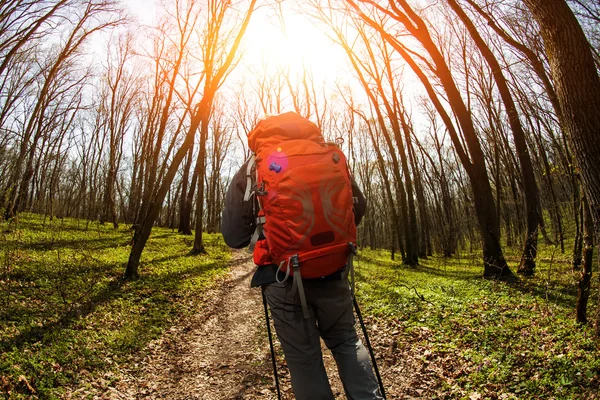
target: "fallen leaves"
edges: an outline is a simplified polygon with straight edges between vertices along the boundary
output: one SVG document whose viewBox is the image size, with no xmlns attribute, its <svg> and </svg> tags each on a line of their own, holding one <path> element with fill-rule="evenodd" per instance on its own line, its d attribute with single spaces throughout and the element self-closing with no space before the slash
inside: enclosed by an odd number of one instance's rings
<svg viewBox="0 0 600 400">
<path fill-rule="evenodd" d="M 32 387 L 27 379 L 24 375 L 20 375 L 18 379 L 18 383 L 24 384 L 30 392 L 30 393 L 35 394 L 36 392 L 36 390 Z"/>
</svg>

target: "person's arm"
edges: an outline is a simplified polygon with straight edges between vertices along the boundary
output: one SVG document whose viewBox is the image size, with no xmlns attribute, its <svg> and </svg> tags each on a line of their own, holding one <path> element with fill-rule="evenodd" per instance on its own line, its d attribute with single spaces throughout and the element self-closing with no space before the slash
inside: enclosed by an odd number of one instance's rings
<svg viewBox="0 0 600 400">
<path fill-rule="evenodd" d="M 352 191 L 353 196 L 356 200 L 354 204 L 354 208 L 355 224 L 358 226 L 366 212 L 367 206 L 366 199 L 357 184 L 353 176 L 350 176 Z"/>
<path fill-rule="evenodd" d="M 226 244 L 233 248 L 243 248 L 249 245 L 253 233 L 255 229 L 255 220 L 254 211 L 252 205 L 254 198 L 253 196 L 248 202 L 243 200 L 247 185 L 246 172 L 248 160 L 246 161 L 232 179 L 225 198 L 225 207 L 222 214 L 221 231 Z"/>
</svg>

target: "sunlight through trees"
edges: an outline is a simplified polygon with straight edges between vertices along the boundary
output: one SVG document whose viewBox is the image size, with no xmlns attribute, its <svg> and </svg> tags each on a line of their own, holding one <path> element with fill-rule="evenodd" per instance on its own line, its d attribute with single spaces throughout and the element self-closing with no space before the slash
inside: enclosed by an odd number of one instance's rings
<svg viewBox="0 0 600 400">
<path fill-rule="evenodd" d="M 187 0 L 153 2 L 105 0 L 0 1 L 0 198 L 4 220 L 16 219 L 21 212 L 30 211 L 52 217 L 77 217 L 132 229 L 131 252 L 124 275 L 136 278 L 144 248 L 154 226 L 170 227 L 195 238 L 190 242 L 190 254 L 205 253 L 202 232 L 218 232 L 225 189 L 232 175 L 248 155 L 245 135 L 263 115 L 293 110 L 317 123 L 328 140 L 340 144 L 371 208 L 358 232 L 361 246 L 389 250 L 412 268 L 435 253 L 451 259 L 462 250 L 479 254 L 483 277 L 511 281 L 535 274 L 544 257 L 538 255 L 539 242 L 571 255 L 580 293 L 576 319 L 586 323 L 589 295 L 600 296 L 598 281 L 592 279 L 592 252 L 600 232 L 598 112 L 600 51 L 600 7 L 595 1 L 499 1 L 455 0 L 433 1 L 311 0 L 307 2 Z"/>
</svg>

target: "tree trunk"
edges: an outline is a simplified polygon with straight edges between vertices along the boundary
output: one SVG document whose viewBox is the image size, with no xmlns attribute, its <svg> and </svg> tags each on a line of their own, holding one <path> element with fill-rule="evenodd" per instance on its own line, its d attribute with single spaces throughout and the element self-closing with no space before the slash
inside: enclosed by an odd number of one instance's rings
<svg viewBox="0 0 600 400">
<path fill-rule="evenodd" d="M 192 117 L 191 125 L 181 146 L 176 153 L 170 165 L 154 199 L 146 199 L 148 203 L 146 215 L 142 216 L 142 219 L 136 223 L 135 231 L 133 239 L 133 244 L 128 261 L 125 273 L 126 279 L 136 278 L 138 275 L 138 269 L 141 256 L 151 232 L 153 226 L 162 208 L 162 205 L 181 162 L 187 153 L 192 142 L 200 121 L 197 115 Z"/>
<path fill-rule="evenodd" d="M 581 179 L 586 199 L 589 203 L 590 211 L 594 224 L 594 235 L 600 238 L 600 165 L 597 158 L 600 153 L 600 102 L 600 80 L 590 45 L 577 19 L 565 0 L 524 0 L 539 26 L 549 60 L 561 111 L 565 121 L 565 130 L 570 140 L 576 160 L 581 172 Z"/>
<path fill-rule="evenodd" d="M 584 211 L 583 208 L 582 198 L 580 190 L 580 186 L 577 178 L 572 179 L 573 185 L 573 214 L 575 226 L 575 233 L 573 249 L 572 266 L 573 271 L 580 270 L 582 260 L 583 238 L 583 218 L 582 216 Z"/>
<path fill-rule="evenodd" d="M 578 283 L 577 306 L 576 304 L 577 321 L 580 323 L 587 323 L 587 306 L 590 293 L 590 287 L 592 275 L 592 262 L 594 241 L 593 224 L 587 200 L 582 198 L 584 232 L 583 263 Z"/>
<path fill-rule="evenodd" d="M 430 237 L 430 223 L 427 208 L 427 204 L 424 192 L 422 178 L 417 162 L 415 151 L 407 132 L 405 132 L 406 144 L 412 171 L 414 171 L 414 187 L 418 205 L 420 225 L 419 248 L 419 257 L 426 259 L 431 250 L 428 246 L 430 242 L 429 235 Z"/>
<path fill-rule="evenodd" d="M 538 151 L 542 159 L 544 171 L 543 175 L 545 176 L 550 194 L 552 206 L 550 210 L 551 219 L 553 227 L 560 244 L 564 249 L 564 232 L 560 207 L 558 203 L 553 181 L 551 170 L 546 151 L 541 141 L 540 135 L 537 134 L 533 136 L 536 140 Z M 540 228 L 548 244 L 554 244 L 547 236 L 545 232 L 543 218 L 540 214 Z"/>
<path fill-rule="evenodd" d="M 596 308 L 595 329 L 595 333 L 596 337 L 600 337 L 600 306 L 597 306 Z M 599 276 L 597 280 L 598 281 L 598 285 L 597 287 L 599 288 L 597 298 L 597 304 L 600 304 L 600 273 Z"/>
<path fill-rule="evenodd" d="M 206 166 L 206 147 L 208 131 L 208 117 L 210 113 L 207 111 L 203 117 L 200 132 L 200 139 L 198 159 L 196 165 L 196 170 L 198 178 L 198 188 L 196 210 L 196 217 L 195 230 L 194 245 L 191 254 L 202 254 L 206 253 L 203 241 L 203 225 L 204 203 L 204 197 Z"/>
<path fill-rule="evenodd" d="M 409 226 L 407 244 L 410 244 L 410 253 L 408 250 L 406 264 L 412 266 L 418 265 L 419 247 L 419 227 L 417 223 L 416 209 L 415 205 L 413 184 L 408 163 L 407 150 L 407 145 L 403 144 L 403 139 L 397 126 L 397 122 L 393 122 L 394 131 L 394 135 L 400 156 L 402 169 L 405 182 L 407 207 L 409 222 Z M 407 142 L 410 140 L 410 129 L 408 125 L 404 114 L 404 110 L 398 109 L 398 115 L 401 123 L 401 127 Z"/>
<path fill-rule="evenodd" d="M 114 229 L 118 229 L 118 221 L 115 206 L 115 189 L 116 181 L 115 158 L 116 158 L 115 149 L 113 149 L 113 145 L 111 142 L 111 146 L 109 160 L 108 171 L 105 183 L 104 202 L 104 206 L 101 219 L 102 224 L 106 221 L 112 221 Z"/>
<path fill-rule="evenodd" d="M 525 275 L 533 275 L 535 268 L 535 260 L 537 253 L 538 229 L 539 223 L 538 218 L 539 196 L 532 163 L 525 137 L 525 133 L 521 124 L 517 108 L 499 63 L 494 55 L 480 35 L 472 22 L 455 0 L 446 0 L 463 22 L 491 70 L 492 74 L 508 116 L 510 126 L 513 134 L 514 142 L 521 169 L 527 216 L 527 228 L 524 247 L 520 264 L 518 268 L 518 272 Z"/>
<path fill-rule="evenodd" d="M 180 202 L 179 224 L 178 231 L 179 232 L 185 235 L 191 235 L 190 217 L 191 211 L 191 197 L 188 197 L 188 181 L 192 162 L 193 144 L 188 152 L 186 163 L 184 167 L 183 174 L 181 195 Z M 193 196 L 195 186 L 195 182 L 193 182 L 189 189 L 189 193 Z"/>
</svg>

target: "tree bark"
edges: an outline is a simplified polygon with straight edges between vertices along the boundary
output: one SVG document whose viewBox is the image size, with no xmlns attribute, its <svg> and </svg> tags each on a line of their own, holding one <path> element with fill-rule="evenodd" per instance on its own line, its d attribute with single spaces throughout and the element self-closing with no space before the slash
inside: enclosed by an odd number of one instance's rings
<svg viewBox="0 0 600 400">
<path fill-rule="evenodd" d="M 583 324 L 587 323 L 587 306 L 589 298 L 592 274 L 592 262 L 594 241 L 593 224 L 588 203 L 584 196 L 582 199 L 584 232 L 583 244 L 583 261 L 578 284 L 578 289 L 576 309 L 577 319 L 578 322 Z"/>
<path fill-rule="evenodd" d="M 460 126 L 469 154 L 467 155 L 449 117 L 443 107 L 429 80 L 412 58 L 401 42 L 385 30 L 383 26 L 363 13 L 357 3 L 352 0 L 346 0 L 357 12 L 364 21 L 379 32 L 400 54 L 418 76 L 447 127 L 456 151 L 470 180 L 476 212 L 483 244 L 484 277 L 513 280 L 514 276 L 506 262 L 500 242 L 500 229 L 495 208 L 495 203 L 487 172 L 485 158 L 469 111 L 454 80 L 451 70 L 440 50 L 430 35 L 425 21 L 419 17 L 405 0 L 388 1 L 391 10 L 384 10 L 386 14 L 402 24 L 422 45 L 432 59 L 431 67 L 443 87 L 449 103 Z M 371 0 L 360 2 L 365 3 L 382 12 L 382 6 Z"/>
<path fill-rule="evenodd" d="M 589 203 L 591 216 L 594 223 L 594 235 L 600 238 L 600 164 L 597 159 L 600 152 L 600 87 L 600 80 L 590 45 L 577 19 L 565 0 L 524 0 L 539 26 L 550 64 L 551 73 L 554 80 L 561 111 L 565 121 L 564 127 L 570 141 L 579 168 L 586 199 Z"/>
<path fill-rule="evenodd" d="M 196 166 L 196 170 L 198 178 L 198 187 L 196 207 L 196 218 L 194 244 L 191 253 L 194 254 L 202 254 L 206 253 L 203 241 L 203 226 L 204 204 L 205 177 L 206 173 L 206 148 L 208 132 L 208 125 L 210 112 L 208 108 L 202 117 L 200 132 L 199 154 Z M 212 103 L 207 107 L 212 107 Z"/>
<path fill-rule="evenodd" d="M 188 185 L 190 169 L 191 169 L 193 149 L 193 143 L 188 152 L 186 163 L 184 167 L 180 203 L 179 223 L 178 232 L 179 232 L 185 235 L 191 235 L 190 217 L 191 211 L 191 196 L 188 196 Z M 189 192 L 193 195 L 195 187 L 195 180 L 189 188 Z"/>
</svg>

